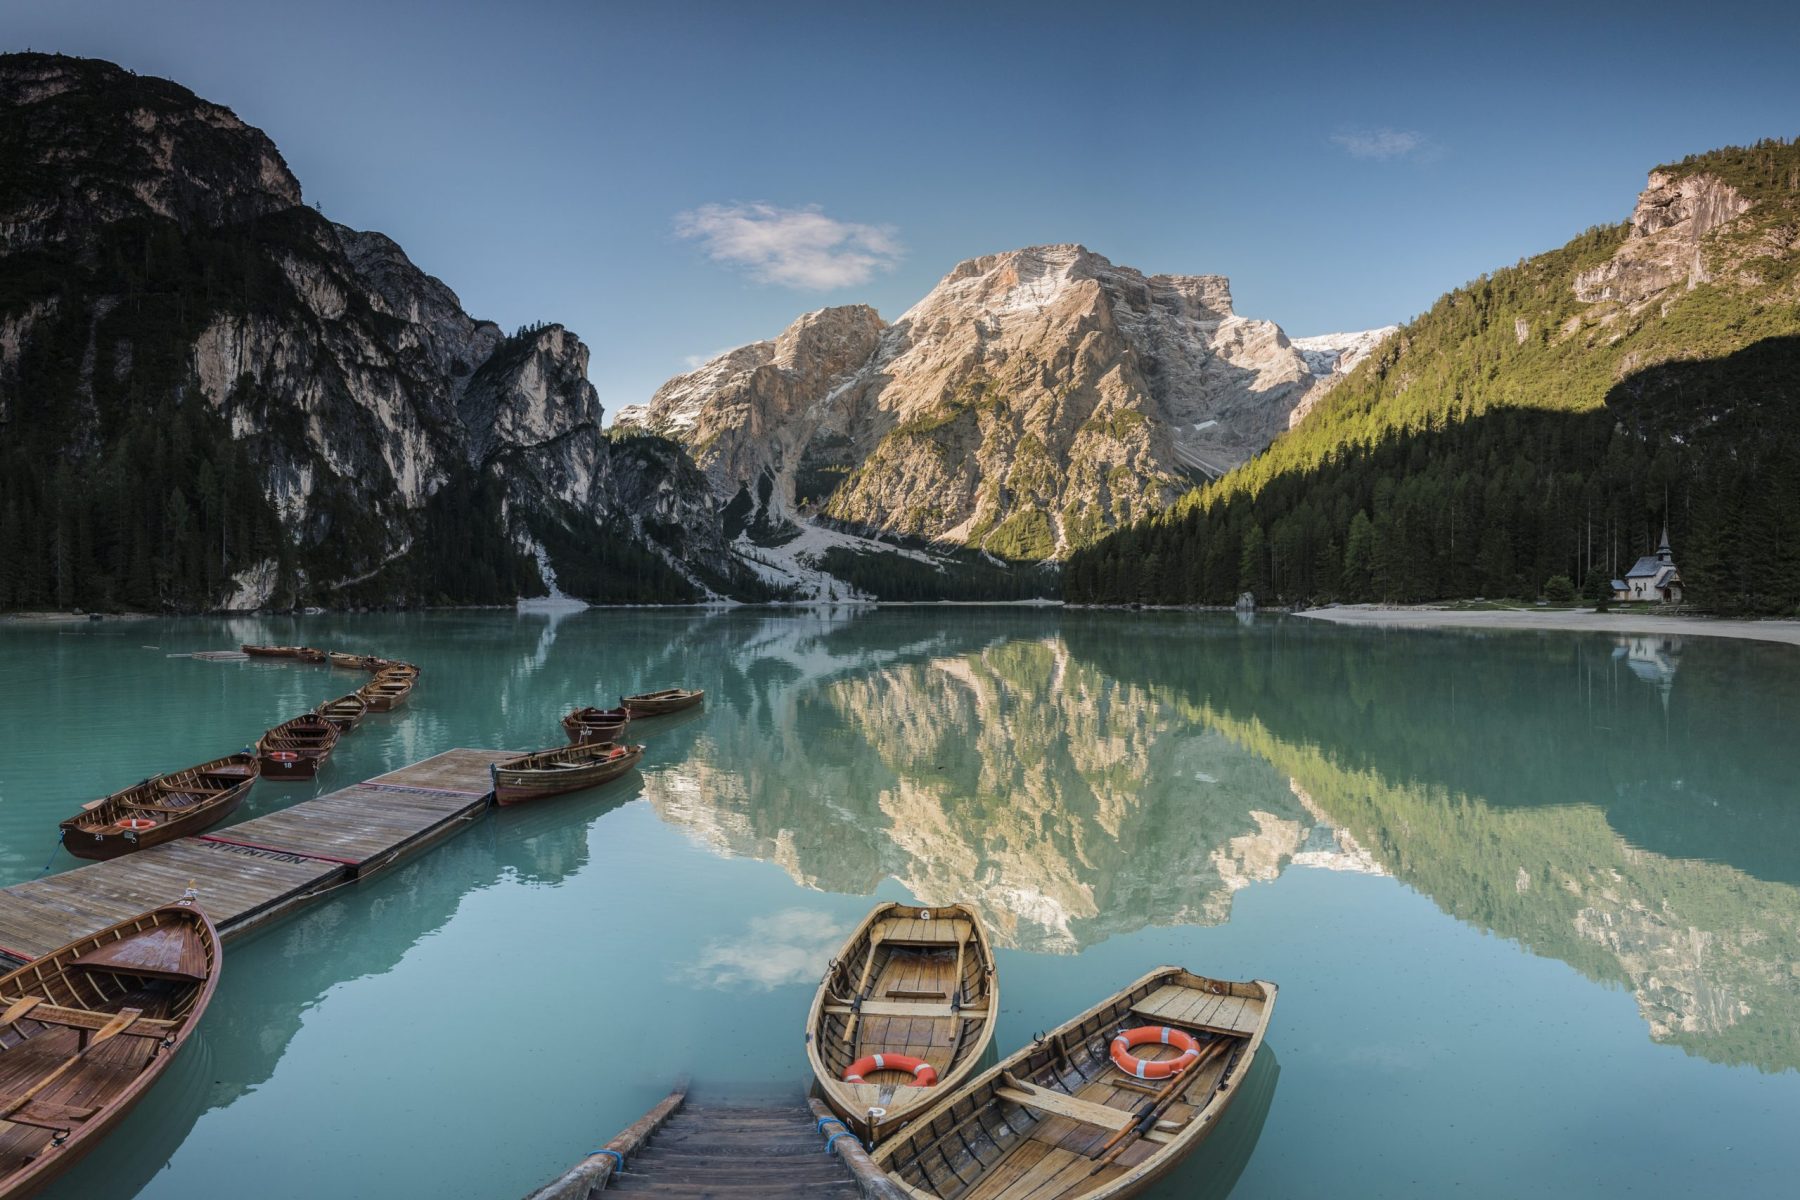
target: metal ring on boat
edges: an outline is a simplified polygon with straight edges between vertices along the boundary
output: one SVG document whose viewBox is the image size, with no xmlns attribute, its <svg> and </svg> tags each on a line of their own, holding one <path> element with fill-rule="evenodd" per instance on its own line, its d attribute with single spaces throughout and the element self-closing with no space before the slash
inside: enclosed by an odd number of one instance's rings
<svg viewBox="0 0 1800 1200">
<path fill-rule="evenodd" d="M 1166 1079 L 1184 1070 L 1200 1057 L 1200 1048 L 1197 1039 L 1183 1031 L 1165 1026 L 1143 1026 L 1121 1032 L 1112 1040 L 1110 1054 L 1113 1062 L 1121 1069 L 1139 1079 Z M 1183 1052 L 1174 1059 L 1151 1061 L 1140 1059 L 1130 1053 L 1132 1047 L 1148 1044 L 1164 1044 L 1179 1047 Z"/>
<path fill-rule="evenodd" d="M 842 1078 L 845 1083 L 862 1083 L 864 1074 L 880 1070 L 902 1070 L 911 1072 L 914 1076 L 913 1086 L 924 1087 L 934 1086 L 938 1081 L 937 1071 L 931 1064 L 922 1059 L 898 1054 L 874 1054 L 858 1059 L 849 1066 Z"/>
</svg>

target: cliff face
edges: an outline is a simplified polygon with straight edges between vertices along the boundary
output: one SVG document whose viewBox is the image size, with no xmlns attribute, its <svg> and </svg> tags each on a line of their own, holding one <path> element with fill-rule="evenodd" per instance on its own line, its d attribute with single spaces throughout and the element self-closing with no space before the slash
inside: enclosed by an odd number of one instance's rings
<svg viewBox="0 0 1800 1200">
<path fill-rule="evenodd" d="M 689 599 L 704 585 L 728 590 L 746 577 L 727 551 L 712 498 L 679 453 L 634 451 L 621 481 L 579 337 L 554 323 L 506 336 L 496 324 L 471 317 L 447 285 L 419 269 L 389 237 L 336 226 L 302 203 L 300 187 L 267 136 L 170 82 L 138 77 L 105 63 L 40 55 L 0 56 L 0 418 L 21 459 L 0 497 L 28 531 L 50 513 L 68 515 L 67 545 L 45 545 L 54 576 L 1 589 L 0 605 L 35 602 L 194 607 L 304 602 L 501 601 L 543 590 L 537 563 L 585 583 L 581 594 L 606 599 Z M 116 509 L 144 510 L 128 482 L 84 488 L 115 457 L 140 463 L 166 408 L 204 445 L 199 462 L 165 463 L 141 528 L 104 543 Z M 649 498 L 685 523 L 675 532 L 641 519 Z M 202 464 L 212 479 L 234 480 L 226 505 L 197 482 Z M 149 541 L 159 552 L 139 571 L 130 564 L 134 543 Z M 61 476 L 33 468 L 30 461 L 70 464 Z"/>
<path fill-rule="evenodd" d="M 664 385 L 645 408 L 622 411 L 619 420 L 690 444 L 721 498 L 743 492 L 783 521 L 820 515 L 852 528 L 971 546 L 1008 559 L 1056 558 L 1119 524 L 1163 508 L 1194 480 L 1219 474 L 1264 447 L 1321 377 L 1275 324 L 1234 314 L 1228 281 L 1218 276 L 1144 276 L 1077 245 L 1035 247 L 966 261 L 890 326 L 864 305 L 803 316 L 778 339 L 738 349 Z"/>
</svg>

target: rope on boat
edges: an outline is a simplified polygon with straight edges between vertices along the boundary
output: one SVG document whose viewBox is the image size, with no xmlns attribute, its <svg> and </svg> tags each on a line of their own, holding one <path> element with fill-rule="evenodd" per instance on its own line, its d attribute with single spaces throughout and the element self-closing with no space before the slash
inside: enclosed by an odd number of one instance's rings
<svg viewBox="0 0 1800 1200">
<path fill-rule="evenodd" d="M 828 1116 L 819 1118 L 815 1124 L 816 1131 L 822 1136 L 826 1135 L 824 1126 L 828 1123 L 839 1126 L 839 1131 L 829 1136 L 826 1141 L 825 1153 L 830 1154 L 834 1152 L 834 1145 L 839 1138 L 850 1137 L 855 1140 L 854 1135 L 842 1121 L 835 1117 Z M 856 1144 L 861 1145 L 859 1140 Z"/>
<path fill-rule="evenodd" d="M 62 845 L 66 830 L 61 830 L 43 867 L 40 871 L 39 876 L 41 877 L 48 872 L 55 858 L 57 851 Z"/>
</svg>

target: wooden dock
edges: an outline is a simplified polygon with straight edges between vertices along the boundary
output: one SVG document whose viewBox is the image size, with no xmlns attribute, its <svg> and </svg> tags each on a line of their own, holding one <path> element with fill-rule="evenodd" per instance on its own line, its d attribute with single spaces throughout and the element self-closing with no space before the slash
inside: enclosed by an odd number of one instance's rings
<svg viewBox="0 0 1800 1200">
<path fill-rule="evenodd" d="M 530 1194 L 525 1200 L 594 1200 L 614 1192 L 683 1200 L 805 1197 L 809 1200 L 907 1200 L 906 1191 L 875 1166 L 857 1139 L 819 1100 L 794 1096 L 790 1102 L 761 1105 L 688 1105 L 685 1083 L 643 1117 L 557 1179 Z"/>
<path fill-rule="evenodd" d="M 491 802 L 490 765 L 516 752 L 458 748 L 318 798 L 240 823 L 0 890 L 0 955 L 24 962 L 101 927 L 178 898 L 191 883 L 199 892 L 199 902 L 226 940 L 295 909 L 340 886 L 373 873 L 467 827 Z"/>
</svg>

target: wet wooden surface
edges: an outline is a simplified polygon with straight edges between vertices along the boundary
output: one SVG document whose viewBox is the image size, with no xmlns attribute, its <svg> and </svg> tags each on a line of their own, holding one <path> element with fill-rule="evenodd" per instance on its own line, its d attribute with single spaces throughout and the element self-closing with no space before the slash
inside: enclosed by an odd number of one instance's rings
<svg viewBox="0 0 1800 1200">
<path fill-rule="evenodd" d="M 0 890 L 0 953 L 18 962 L 45 953 L 104 926 L 181 897 L 191 881 L 201 904 L 226 939 L 289 911 L 343 883 L 360 878 L 469 826 L 490 804 L 489 766 L 515 752 L 459 748 L 263 817 Z"/>
</svg>

